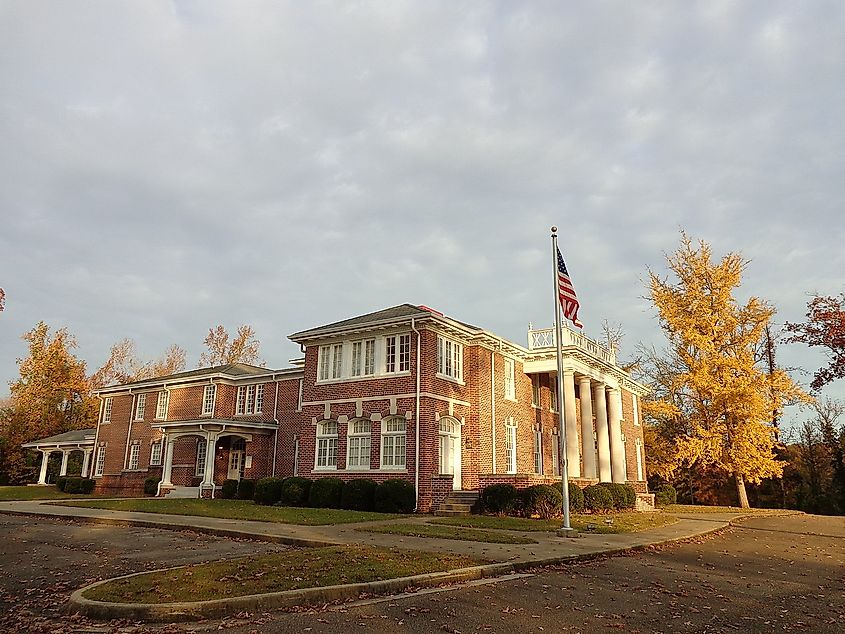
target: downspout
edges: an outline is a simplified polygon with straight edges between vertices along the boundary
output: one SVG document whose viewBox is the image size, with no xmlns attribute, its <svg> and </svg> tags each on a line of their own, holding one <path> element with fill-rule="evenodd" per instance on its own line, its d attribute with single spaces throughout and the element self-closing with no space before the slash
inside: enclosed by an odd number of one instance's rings
<svg viewBox="0 0 845 634">
<path fill-rule="evenodd" d="M 275 390 L 273 414 L 273 419 L 276 425 L 276 429 L 274 435 L 273 458 L 272 460 L 271 477 L 275 477 L 277 454 L 278 432 L 279 423 L 277 405 L 279 389 L 279 382 L 276 376 L 274 374 Z"/>
<path fill-rule="evenodd" d="M 94 443 L 94 449 L 92 455 L 92 463 L 89 467 L 89 478 L 93 479 L 97 458 L 97 454 L 99 449 L 98 445 L 98 441 L 100 426 L 102 421 L 104 405 L 104 398 L 99 394 L 97 395 L 100 400 L 100 404 L 97 427 L 96 427 Z"/>
<path fill-rule="evenodd" d="M 163 474 L 167 458 L 168 442 L 166 433 L 162 433 L 162 477 Z M 156 491 L 156 498 L 160 498 L 160 492 L 163 478 L 159 478 Z"/>
<path fill-rule="evenodd" d="M 496 414 L 495 391 L 495 352 L 491 350 L 491 413 L 492 447 L 492 472 L 495 476 L 497 472 L 496 448 Z"/>
<path fill-rule="evenodd" d="M 132 424 L 135 414 L 136 401 L 136 397 L 137 396 L 133 395 L 128 425 L 127 437 L 125 445 L 125 449 L 124 464 L 123 469 L 128 469 L 128 459 L 129 445 L 131 437 L 131 432 Z M 130 387 L 129 392 L 132 396 L 132 390 Z"/>
<path fill-rule="evenodd" d="M 414 512 L 416 513 L 418 509 L 419 499 L 419 490 L 420 450 L 420 379 L 421 365 L 420 348 L 421 334 L 415 327 L 414 317 L 411 320 L 411 330 L 416 333 L 417 346 L 416 347 L 416 382 L 415 405 L 415 505 Z"/>
</svg>

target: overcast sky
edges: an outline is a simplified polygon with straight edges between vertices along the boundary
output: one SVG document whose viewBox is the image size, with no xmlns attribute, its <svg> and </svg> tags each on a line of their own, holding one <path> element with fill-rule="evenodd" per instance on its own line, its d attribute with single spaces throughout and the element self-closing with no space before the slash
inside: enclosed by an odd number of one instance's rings
<svg viewBox="0 0 845 634">
<path fill-rule="evenodd" d="M 599 337 L 602 319 L 623 325 L 628 354 L 638 341 L 661 342 L 655 314 L 644 299 L 646 270 L 665 271 L 664 254 L 677 248 L 679 227 L 711 243 L 717 255 L 737 250 L 750 260 L 740 295 L 760 295 L 778 308 L 777 322 L 802 319 L 810 293 L 836 294 L 843 291 L 843 198 L 845 184 L 845 5 L 841 2 L 473 2 L 102 2 L 0 1 L 0 279 L 8 304 L 0 318 L 0 396 L 17 374 L 15 359 L 26 353 L 19 336 L 41 320 L 74 333 L 91 370 L 103 363 L 113 342 L 130 336 L 143 357 L 153 358 L 174 342 L 187 349 L 189 367 L 195 367 L 209 326 L 253 324 L 269 367 L 284 367 L 300 350 L 285 338 L 292 332 L 405 302 L 425 304 L 525 345 L 527 324 L 553 324 L 549 226 L 561 226 L 561 247 L 576 287 L 586 334 Z M 780 362 L 814 371 L 824 358 L 794 344 L 780 349 Z M 845 386 L 836 385 L 826 393 L 845 397 Z"/>
</svg>

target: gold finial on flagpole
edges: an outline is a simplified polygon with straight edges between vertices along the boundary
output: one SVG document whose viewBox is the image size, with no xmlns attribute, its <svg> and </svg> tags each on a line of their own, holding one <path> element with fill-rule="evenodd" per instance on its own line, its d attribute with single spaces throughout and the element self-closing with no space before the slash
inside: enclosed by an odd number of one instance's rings
<svg viewBox="0 0 845 634">
<path fill-rule="evenodd" d="M 558 231 L 557 226 L 552 226 L 551 229 L 552 235 L 556 237 L 557 229 Z"/>
</svg>

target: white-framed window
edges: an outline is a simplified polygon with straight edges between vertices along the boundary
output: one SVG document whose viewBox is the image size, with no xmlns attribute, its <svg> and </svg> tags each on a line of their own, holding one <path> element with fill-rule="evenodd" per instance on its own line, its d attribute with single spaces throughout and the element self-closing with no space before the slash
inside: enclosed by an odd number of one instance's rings
<svg viewBox="0 0 845 634">
<path fill-rule="evenodd" d="M 150 466 L 160 466 L 162 463 L 162 441 L 157 441 L 151 445 L 151 449 Z"/>
<path fill-rule="evenodd" d="M 202 438 L 197 441 L 196 463 L 195 476 L 204 476 L 207 456 L 207 439 Z"/>
<path fill-rule="evenodd" d="M 504 394 L 506 399 L 515 400 L 515 369 L 513 360 L 505 357 L 504 362 Z"/>
<path fill-rule="evenodd" d="M 134 420 L 139 421 L 144 419 L 144 412 L 146 404 L 146 393 L 142 394 L 138 394 L 136 398 L 136 406 Z"/>
<path fill-rule="evenodd" d="M 365 376 L 372 376 L 375 372 L 375 339 L 356 341 L 352 343 L 351 375 L 354 377 Z"/>
<path fill-rule="evenodd" d="M 385 373 L 390 374 L 390 373 L 405 372 L 410 370 L 410 334 L 402 334 L 385 337 Z"/>
<path fill-rule="evenodd" d="M 112 396 L 104 399 L 103 417 L 102 420 L 103 423 L 111 423 L 111 419 L 113 400 Z"/>
<path fill-rule="evenodd" d="M 166 419 L 168 410 L 169 400 L 169 393 L 166 389 L 158 393 L 157 405 L 156 410 L 156 419 L 163 420 L 161 419 Z"/>
<path fill-rule="evenodd" d="M 540 384 L 538 375 L 531 375 L 532 387 L 532 406 L 536 407 L 540 407 Z"/>
<path fill-rule="evenodd" d="M 139 468 L 140 446 L 139 444 L 134 444 L 130 446 L 130 450 L 128 466 L 128 470 L 136 470 Z"/>
<path fill-rule="evenodd" d="M 338 439 L 338 423 L 335 421 L 328 420 L 318 423 L 316 433 L 316 444 L 315 467 L 319 469 L 336 469 L 337 465 Z"/>
<path fill-rule="evenodd" d="M 637 481 L 644 481 L 643 461 L 642 442 L 640 438 L 637 438 L 635 444 L 636 454 Z"/>
<path fill-rule="evenodd" d="M 438 335 L 437 361 L 438 365 L 438 375 L 461 382 L 463 379 L 463 345 Z"/>
<path fill-rule="evenodd" d="M 214 404 L 216 393 L 216 385 L 210 384 L 205 386 L 204 391 L 201 415 L 212 415 L 214 408 Z"/>
<path fill-rule="evenodd" d="M 543 450 L 542 431 L 538 430 L 535 430 L 534 435 L 534 468 L 536 474 L 543 474 Z"/>
<path fill-rule="evenodd" d="M 505 447 L 506 455 L 507 473 L 514 474 L 517 472 L 517 436 L 516 434 L 517 428 L 515 424 L 506 424 L 506 430 Z"/>
<path fill-rule="evenodd" d="M 262 411 L 264 396 L 264 384 L 251 385 L 238 387 L 236 402 L 236 415 L 249 415 L 260 414 Z"/>
<path fill-rule="evenodd" d="M 104 472 L 105 456 L 106 450 L 106 446 L 100 446 L 97 451 L 97 455 L 95 463 L 95 476 L 102 476 Z"/>
<path fill-rule="evenodd" d="M 347 469 L 370 469 L 371 445 L 371 421 L 364 419 L 355 419 L 349 422 L 347 430 L 347 456 L 346 465 Z"/>
<path fill-rule="evenodd" d="M 405 419 L 401 417 L 395 416 L 383 420 L 381 424 L 381 467 L 384 469 L 398 469 L 405 468 L 406 464 L 406 434 L 407 424 Z"/>
<path fill-rule="evenodd" d="M 560 469 L 560 448 L 559 435 L 555 433 L 552 436 L 552 460 L 553 474 L 557 476 L 561 476 Z"/>
<path fill-rule="evenodd" d="M 341 342 L 336 344 L 326 345 L 319 347 L 318 374 L 318 380 L 322 381 L 327 380 L 338 379 L 342 377 L 342 367 L 343 345 Z"/>
<path fill-rule="evenodd" d="M 633 423 L 634 426 L 640 426 L 639 413 L 638 400 L 638 396 L 632 393 L 631 395 L 632 399 L 632 403 Z"/>
<path fill-rule="evenodd" d="M 558 386 L 557 377 L 549 376 L 550 398 L 550 412 L 558 412 Z"/>
</svg>

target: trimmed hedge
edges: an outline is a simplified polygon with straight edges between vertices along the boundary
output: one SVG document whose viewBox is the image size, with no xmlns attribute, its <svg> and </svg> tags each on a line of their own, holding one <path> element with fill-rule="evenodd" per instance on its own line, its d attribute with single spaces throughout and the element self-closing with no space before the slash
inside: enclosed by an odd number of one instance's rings
<svg viewBox="0 0 845 634">
<path fill-rule="evenodd" d="M 615 510 L 624 510 L 633 509 L 636 504 L 636 492 L 630 485 L 619 483 L 606 483 L 600 483 L 594 486 L 604 487 L 609 491 L 612 497 Z"/>
<path fill-rule="evenodd" d="M 517 490 L 513 485 L 505 483 L 489 485 L 483 489 L 481 493 L 481 502 L 483 507 L 486 511 L 500 515 L 506 515 L 514 511 L 517 505 L 519 494 Z"/>
<path fill-rule="evenodd" d="M 68 478 L 67 476 L 59 476 L 56 480 L 56 486 L 60 491 L 64 492 L 65 488 L 66 482 Z"/>
<path fill-rule="evenodd" d="M 413 511 L 416 503 L 414 486 L 405 480 L 397 479 L 391 479 L 378 484 L 374 496 L 374 510 L 386 513 L 409 513 Z"/>
<path fill-rule="evenodd" d="M 607 487 L 599 485 L 592 485 L 583 489 L 586 510 L 597 513 L 612 511 L 615 507 L 614 499 L 611 492 Z"/>
<path fill-rule="evenodd" d="M 238 480 L 230 479 L 224 480 L 221 490 L 221 497 L 224 499 L 234 499 L 237 494 L 239 484 Z"/>
<path fill-rule="evenodd" d="M 155 495 L 158 489 L 158 485 L 161 480 L 161 478 L 154 476 L 152 476 L 145 479 L 144 484 L 144 493 L 147 495 Z"/>
<path fill-rule="evenodd" d="M 271 505 L 275 504 L 281 500 L 283 478 L 266 477 L 258 480 L 255 485 L 254 495 L 253 498 L 256 504 L 263 505 Z"/>
<path fill-rule="evenodd" d="M 576 484 L 572 482 L 568 482 L 569 498 L 569 502 L 570 512 L 575 513 L 583 513 L 585 510 L 584 494 L 581 488 Z M 559 481 L 552 485 L 562 495 L 562 482 Z"/>
<path fill-rule="evenodd" d="M 68 493 L 89 494 L 93 492 L 96 483 L 95 480 L 91 479 L 74 476 L 66 476 L 61 479 L 62 491 Z"/>
<path fill-rule="evenodd" d="M 236 497 L 241 500 L 252 500 L 254 496 L 256 483 L 255 479 L 241 479 L 238 485 Z"/>
<path fill-rule="evenodd" d="M 335 509 L 340 508 L 341 494 L 344 485 L 342 479 L 332 477 L 320 478 L 312 481 L 309 494 L 308 505 L 313 508 L 330 508 Z"/>
<path fill-rule="evenodd" d="M 677 494 L 676 489 L 669 483 L 658 486 L 655 490 L 655 501 L 658 506 L 664 506 L 677 503 Z"/>
<path fill-rule="evenodd" d="M 279 504 L 284 506 L 303 507 L 307 505 L 309 498 L 311 483 L 309 479 L 294 476 L 284 479 L 281 486 L 281 498 Z"/>
<path fill-rule="evenodd" d="M 522 507 L 524 514 L 529 517 L 537 515 L 543 519 L 550 519 L 560 515 L 562 507 L 562 495 L 559 489 L 553 486 L 540 484 L 527 487 L 522 492 L 522 498 L 523 502 Z"/>
<path fill-rule="evenodd" d="M 351 480 L 344 483 L 341 494 L 341 508 L 349 510 L 370 511 L 374 510 L 374 497 L 378 484 L 373 480 L 364 478 Z"/>
</svg>

